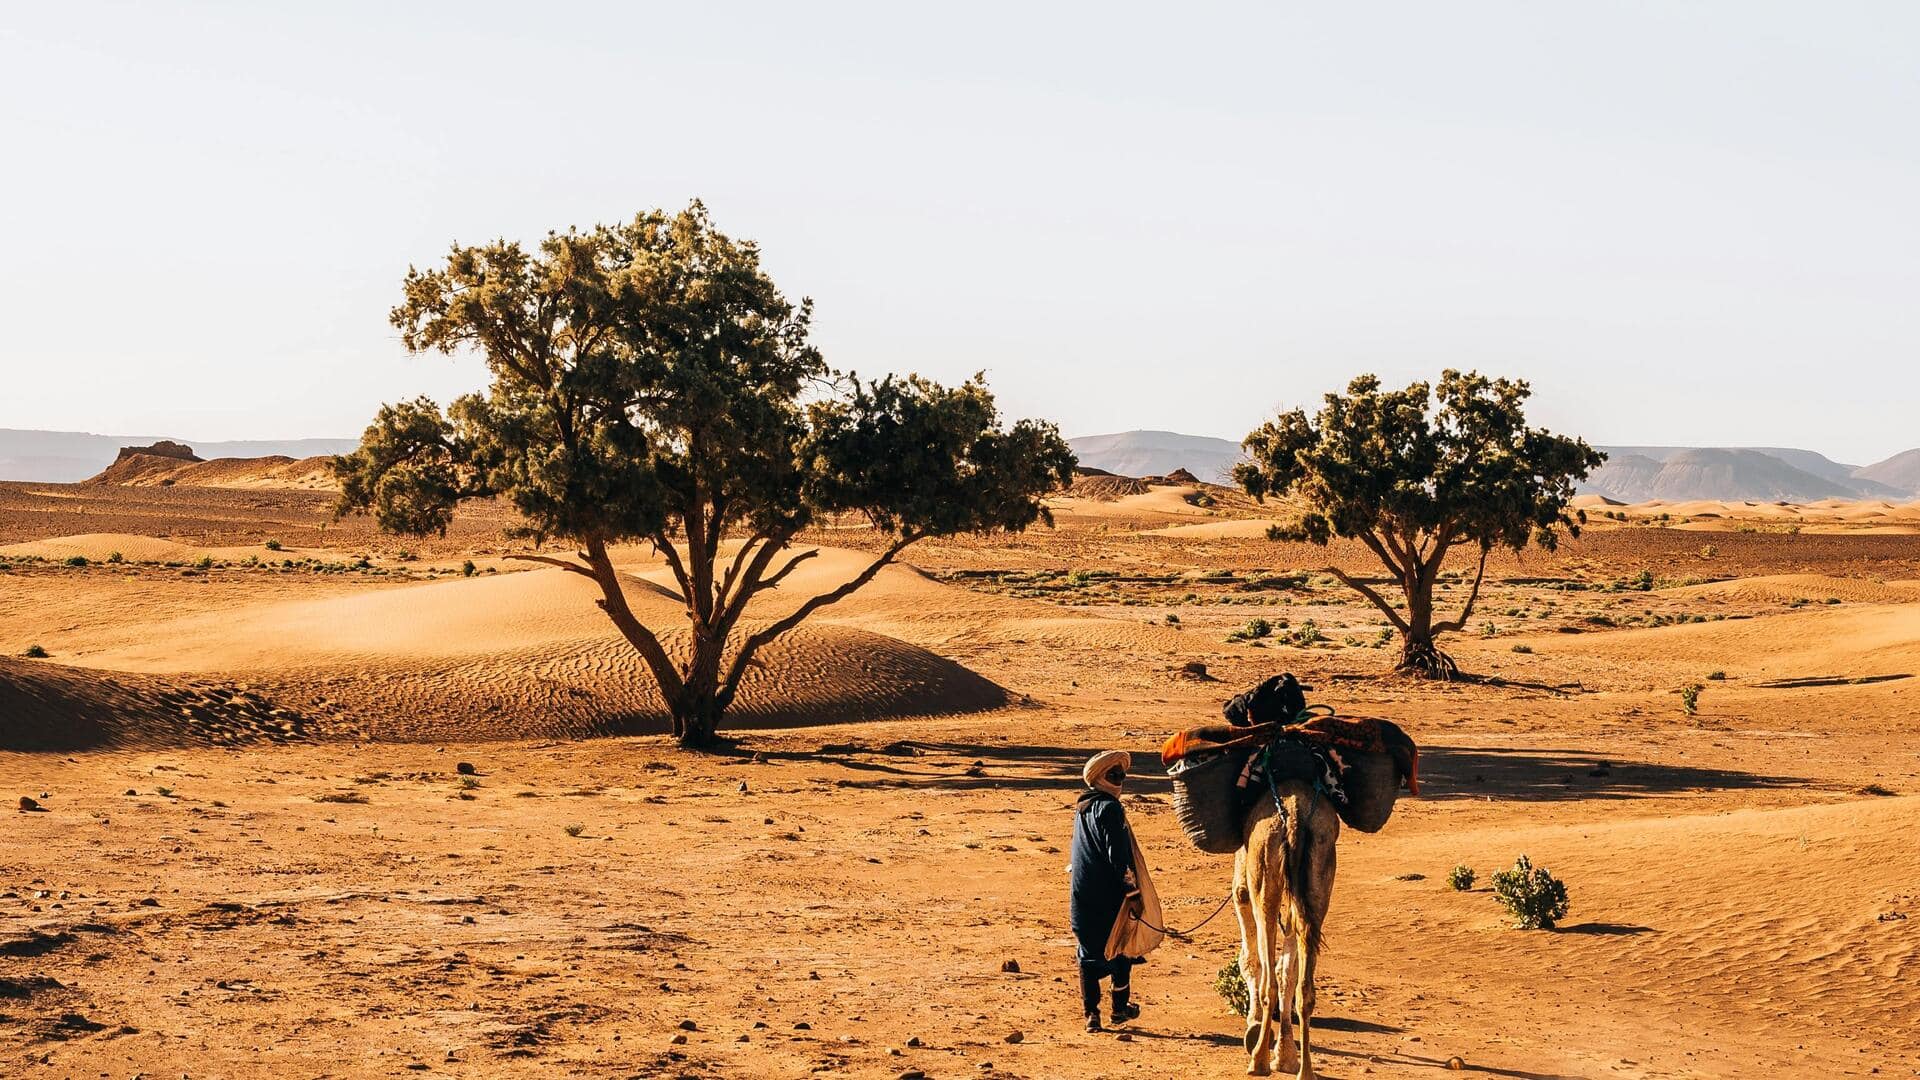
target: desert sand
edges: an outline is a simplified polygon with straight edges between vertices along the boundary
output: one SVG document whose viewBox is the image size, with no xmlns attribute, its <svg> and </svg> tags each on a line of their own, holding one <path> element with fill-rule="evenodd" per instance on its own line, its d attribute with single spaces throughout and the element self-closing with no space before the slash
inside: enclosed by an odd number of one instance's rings
<svg viewBox="0 0 1920 1080">
<path fill-rule="evenodd" d="M 1586 507 L 1593 526 L 1558 551 L 1496 556 L 1473 626 L 1447 644 L 1482 684 L 1425 684 L 1391 676 L 1379 618 L 1323 569 L 1370 570 L 1357 546 L 1317 550 L 1263 539 L 1275 511 L 1189 484 L 1060 499 L 1057 530 L 920 544 L 872 584 L 783 641 L 748 681 L 728 752 L 696 756 L 673 748 L 641 667 L 573 576 L 512 559 L 504 508 L 479 506 L 429 543 L 376 536 L 364 520 L 329 521 L 323 490 L 0 483 L 0 814 L 0 1076 L 1154 1077 L 1241 1074 L 1240 1024 L 1210 987 L 1238 946 L 1231 914 L 1156 952 L 1135 978 L 1146 1013 L 1119 1036 L 1080 1032 L 1066 914 L 1065 851 L 1080 762 L 1102 747 L 1136 754 L 1127 804 L 1174 926 L 1198 923 L 1225 894 L 1232 860 L 1194 852 L 1174 824 L 1154 750 L 1169 732 L 1213 720 L 1223 698 L 1269 673 L 1292 669 L 1345 714 L 1391 717 L 1423 744 L 1423 798 L 1404 800 L 1383 833 L 1346 835 L 1320 979 L 1319 1063 L 1326 1077 L 1429 1075 L 1457 1055 L 1467 1075 L 1537 1077 L 1912 1075 L 1920 1055 L 1920 755 L 1910 735 L 1920 687 L 1920 553 L 1917 508 L 1881 504 Z M 1555 932 L 1511 930 L 1485 882 L 1524 852 L 1568 882 L 1573 912 Z M 764 621 L 852 574 L 873 537 L 845 527 L 804 537 L 823 552 L 749 615 Z M 619 559 L 636 612 L 669 632 L 680 622 L 655 553 L 633 547 Z M 1454 892 L 1444 878 L 1462 862 L 1480 873 L 1474 891 Z M 1256 615 L 1277 628 L 1264 640 L 1227 640 Z M 1704 687 L 1690 716 L 1677 690 Z"/>
</svg>

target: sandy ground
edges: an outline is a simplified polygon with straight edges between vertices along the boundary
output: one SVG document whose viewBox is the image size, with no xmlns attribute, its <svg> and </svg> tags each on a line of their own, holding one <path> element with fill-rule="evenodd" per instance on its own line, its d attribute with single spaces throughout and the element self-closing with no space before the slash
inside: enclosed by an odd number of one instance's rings
<svg viewBox="0 0 1920 1080">
<path fill-rule="evenodd" d="M 1196 507 L 1179 489 L 1064 504 L 1058 531 L 927 545 L 794 639 L 757 686 L 732 751 L 689 756 L 657 735 L 657 706 L 605 621 L 561 574 L 509 561 L 500 512 L 481 509 L 431 545 L 374 537 L 359 521 L 325 525 L 324 499 L 306 492 L 0 485 L 0 655 L 39 645 L 50 658 L 0 660 L 0 746 L 0 780 L 0 1076 L 101 1076 L 1051 1077 L 1240 1075 L 1240 1024 L 1210 987 L 1238 946 L 1230 913 L 1156 952 L 1135 978 L 1146 1014 L 1121 1035 L 1081 1033 L 1066 920 L 1065 848 L 1079 765 L 1096 748 L 1128 747 L 1143 767 L 1126 801 L 1175 926 L 1200 922 L 1225 893 L 1232 860 L 1195 853 L 1178 834 L 1152 751 L 1170 731 L 1211 720 L 1224 696 L 1274 670 L 1296 670 L 1345 713 L 1395 718 L 1423 744 L 1424 798 L 1404 801 L 1381 834 L 1344 836 L 1315 1029 L 1323 1076 L 1430 1075 L 1458 1055 L 1470 1076 L 1920 1076 L 1920 748 L 1910 736 L 1920 678 L 1920 544 L 1900 533 L 1739 530 L 1703 537 L 1659 521 L 1603 522 L 1557 553 L 1503 558 L 1456 655 L 1490 684 L 1437 686 L 1391 678 L 1376 616 L 1321 573 L 1328 557 L 1360 570 L 1360 553 L 1268 543 L 1249 509 Z M 1523 852 L 1568 882 L 1573 911 L 1557 932 L 1511 930 L 1485 882 Z M 862 532 L 830 530 L 804 589 L 858 565 Z M 671 627 L 650 552 L 624 556 L 634 602 Z M 1479 871 L 1474 891 L 1447 887 L 1454 864 Z M 1227 640 L 1256 616 L 1273 627 L 1267 638 Z M 1704 687 L 1690 717 L 1677 690 Z M 755 617 L 800 601 L 795 587 Z"/>
</svg>

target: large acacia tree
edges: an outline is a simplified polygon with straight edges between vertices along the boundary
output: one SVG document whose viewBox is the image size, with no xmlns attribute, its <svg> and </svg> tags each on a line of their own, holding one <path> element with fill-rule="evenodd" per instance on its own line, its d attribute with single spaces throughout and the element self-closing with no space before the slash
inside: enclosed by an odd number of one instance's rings
<svg viewBox="0 0 1920 1080">
<path fill-rule="evenodd" d="M 488 389 L 441 408 L 426 398 L 383 407 L 355 452 L 333 463 L 343 488 L 336 512 L 371 512 L 383 529 L 409 534 L 444 533 L 459 501 L 504 496 L 525 519 L 519 534 L 578 548 L 572 556 L 525 555 L 594 580 L 600 606 L 649 666 L 683 745 L 709 743 L 758 652 L 816 611 L 856 591 L 913 542 L 931 536 L 1021 528 L 1050 517 L 1040 497 L 1071 480 L 1073 457 L 1051 423 L 1000 424 L 991 394 L 977 378 L 951 389 L 914 376 L 866 382 L 832 373 L 809 338 L 811 301 L 788 302 L 761 268 L 757 246 L 719 233 L 697 202 L 681 213 L 650 212 L 623 224 L 549 234 L 532 252 L 511 241 L 452 249 L 443 265 L 409 271 L 391 320 L 409 351 L 478 352 L 492 373 Z M 782 583 L 814 551 L 792 551 L 796 535 L 818 520 L 863 515 L 883 541 L 869 564 L 841 586 L 809 598 L 777 620 L 740 629 L 750 600 Z M 649 541 L 665 560 L 683 602 L 690 640 L 678 662 L 628 604 L 608 547 Z"/>
<path fill-rule="evenodd" d="M 1566 511 L 1576 483 L 1605 459 L 1584 441 L 1526 426 L 1523 407 L 1531 392 L 1528 383 L 1447 370 L 1436 387 L 1418 381 L 1401 390 L 1383 390 L 1376 375 L 1352 379 L 1345 394 L 1329 394 L 1314 418 L 1298 409 L 1282 414 L 1250 434 L 1242 444 L 1251 459 L 1235 468 L 1235 480 L 1254 497 L 1292 496 L 1303 510 L 1298 520 L 1270 529 L 1270 538 L 1326 545 L 1335 536 L 1360 540 L 1383 565 L 1402 595 L 1403 607 L 1391 602 L 1371 585 L 1334 565 L 1327 570 L 1378 608 L 1402 637 L 1400 669 L 1431 677 L 1451 678 L 1458 668 L 1435 644 L 1438 635 L 1462 629 L 1473 614 L 1490 551 L 1499 546 L 1519 551 L 1532 542 L 1552 551 L 1562 528 L 1576 536 L 1583 516 Z M 1478 557 L 1471 589 L 1456 618 L 1434 621 L 1434 594 L 1442 565 L 1457 548 Z"/>
</svg>

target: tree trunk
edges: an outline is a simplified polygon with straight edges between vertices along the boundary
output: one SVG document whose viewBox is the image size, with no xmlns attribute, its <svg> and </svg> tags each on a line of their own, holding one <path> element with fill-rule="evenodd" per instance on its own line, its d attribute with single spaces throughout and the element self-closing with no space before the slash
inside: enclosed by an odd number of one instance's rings
<svg viewBox="0 0 1920 1080">
<path fill-rule="evenodd" d="M 682 681 L 680 692 L 669 704 L 674 723 L 674 732 L 683 748 L 693 749 L 709 746 L 714 742 L 724 709 L 719 697 L 719 669 L 725 638 L 716 640 L 696 631 L 693 643 L 694 655 Z"/>
<path fill-rule="evenodd" d="M 1407 626 L 1402 633 L 1402 652 L 1396 670 L 1431 679 L 1450 680 L 1459 673 L 1453 658 L 1436 647 L 1433 626 L 1433 605 L 1431 584 L 1418 584 L 1408 594 Z"/>
</svg>

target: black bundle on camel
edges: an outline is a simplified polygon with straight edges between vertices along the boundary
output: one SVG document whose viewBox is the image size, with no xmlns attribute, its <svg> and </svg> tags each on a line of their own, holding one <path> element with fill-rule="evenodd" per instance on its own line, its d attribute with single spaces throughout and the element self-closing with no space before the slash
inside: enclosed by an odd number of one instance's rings
<svg viewBox="0 0 1920 1080">
<path fill-rule="evenodd" d="M 1195 728 L 1175 734 L 1162 747 L 1162 759 L 1172 780 L 1175 813 L 1190 841 L 1203 852 L 1229 855 L 1242 844 L 1242 824 L 1253 800 L 1271 795 L 1278 783 L 1294 779 L 1310 784 L 1335 807 L 1343 823 L 1366 833 L 1378 832 L 1388 821 L 1402 784 L 1418 795 L 1418 747 L 1396 724 L 1383 719 L 1338 717 L 1330 706 L 1305 704 L 1304 691 L 1291 674 L 1276 676 L 1229 701 L 1222 711 L 1232 723 Z"/>
</svg>

